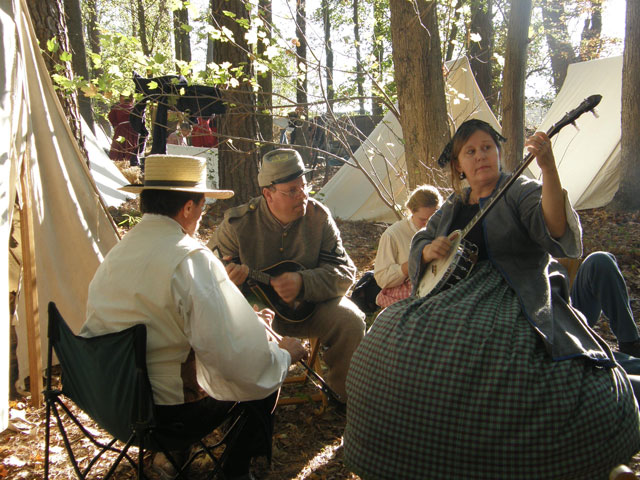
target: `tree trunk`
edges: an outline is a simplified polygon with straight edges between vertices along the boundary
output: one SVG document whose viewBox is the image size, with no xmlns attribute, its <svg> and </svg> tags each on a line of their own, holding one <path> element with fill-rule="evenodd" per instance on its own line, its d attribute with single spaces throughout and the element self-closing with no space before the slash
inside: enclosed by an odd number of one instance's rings
<svg viewBox="0 0 640 480">
<path fill-rule="evenodd" d="M 258 79 L 258 83 L 260 87 L 260 92 L 257 97 L 258 121 L 260 135 L 263 141 L 268 142 L 273 142 L 273 114 L 272 105 L 273 77 L 271 69 L 259 75 Z M 259 0 L 259 16 L 263 20 L 264 24 L 263 28 L 266 34 L 265 41 L 271 42 L 272 36 L 272 0 Z M 266 49 L 265 43 L 259 40 L 257 48 L 258 55 L 263 56 Z M 261 156 L 273 149 L 274 146 L 266 144 L 261 149 Z"/>
<path fill-rule="evenodd" d="M 40 46 L 44 53 L 43 57 L 50 75 L 56 73 L 73 79 L 73 72 L 70 63 L 61 61 L 59 56 L 62 51 L 71 52 L 67 32 L 67 27 L 62 0 L 52 0 L 43 3 L 37 0 L 26 0 Z M 78 105 L 78 98 L 77 93 L 67 93 L 57 89 L 57 94 L 72 131 L 85 158 L 88 158 L 84 142 Z M 47 48 L 47 42 L 54 37 L 60 48 L 54 52 L 49 52 Z M 60 71 L 55 70 L 56 65 L 64 66 L 64 70 Z"/>
<path fill-rule="evenodd" d="M 386 8 L 382 1 L 378 0 L 374 0 L 373 5 L 373 15 L 374 19 L 373 30 L 373 44 L 372 53 L 378 66 L 375 70 L 374 77 L 377 87 L 382 88 L 383 76 L 384 48 L 383 39 L 386 31 L 384 23 L 385 13 Z M 372 89 L 372 116 L 382 116 L 384 112 L 384 105 L 381 93 L 375 85 Z"/>
<path fill-rule="evenodd" d="M 100 34 L 98 26 L 98 4 L 97 0 L 86 0 L 87 24 L 87 36 L 89 40 L 89 50 L 93 53 L 98 55 L 101 51 L 100 40 L 99 36 Z M 92 65 L 92 70 L 95 76 L 98 76 L 102 74 L 102 69 L 94 69 Z"/>
<path fill-rule="evenodd" d="M 174 44 L 175 50 L 175 56 L 176 60 L 181 60 L 187 62 L 191 62 L 192 59 L 190 41 L 190 33 L 182 27 L 184 25 L 189 26 L 188 9 L 183 5 L 182 8 L 173 11 Z"/>
<path fill-rule="evenodd" d="M 564 9 L 564 5 L 553 0 L 543 0 L 542 3 L 543 26 L 548 47 L 551 61 L 553 81 L 556 92 L 560 90 L 565 78 L 569 64 L 575 63 L 576 59 L 566 24 L 567 20 Z"/>
<path fill-rule="evenodd" d="M 448 61 L 452 59 L 455 43 L 456 38 L 458 33 L 458 26 L 457 24 L 459 20 L 461 11 L 461 7 L 464 0 L 458 0 L 456 4 L 453 8 L 454 14 L 452 19 L 449 23 L 451 26 L 447 40 L 445 57 L 445 61 Z"/>
<path fill-rule="evenodd" d="M 481 37 L 480 42 L 470 42 L 469 49 L 469 59 L 471 68 L 479 88 L 490 107 L 495 111 L 495 106 L 497 99 L 494 89 L 494 80 L 492 72 L 492 61 L 494 50 L 494 37 L 492 0 L 480 1 L 482 0 L 474 0 L 471 4 L 471 14 L 470 33 L 478 33 Z"/>
<path fill-rule="evenodd" d="M 400 118 L 403 134 L 409 186 L 413 188 L 423 183 L 437 184 L 436 161 L 450 136 L 447 119 L 441 51 L 436 13 L 436 2 L 421 0 L 411 3 L 404 0 L 390 0 L 390 8 L 393 58 L 398 95 Z"/>
<path fill-rule="evenodd" d="M 332 111 L 335 95 L 333 82 L 334 68 L 334 62 L 332 45 L 331 40 L 331 8 L 329 0 L 322 0 L 323 25 L 324 29 L 326 66 L 326 93 L 328 109 Z"/>
<path fill-rule="evenodd" d="M 640 95 L 640 3 L 636 0 L 627 0 L 626 7 L 625 43 L 623 57 L 622 102 L 621 121 L 622 126 L 621 143 L 620 186 L 610 206 L 613 209 L 628 211 L 640 211 L 640 197 L 638 193 L 638 186 L 640 182 L 640 161 L 638 157 L 640 150 L 640 106 L 638 102 Z"/>
<path fill-rule="evenodd" d="M 150 50 L 148 42 L 146 27 L 146 21 L 144 9 L 144 5 L 143 0 L 136 0 L 136 10 L 138 27 L 138 31 L 142 50 L 144 55 L 149 56 L 150 54 Z"/>
<path fill-rule="evenodd" d="M 602 0 L 591 0 L 591 6 L 589 14 L 584 23 L 581 40 L 580 53 L 581 61 L 591 60 L 599 57 L 602 46 L 601 34 L 602 24 Z"/>
<path fill-rule="evenodd" d="M 502 133 L 508 140 L 503 148 L 502 165 L 507 171 L 511 171 L 521 160 L 524 147 L 524 95 L 527 54 L 528 32 L 530 21 L 532 4 L 530 0 L 518 0 L 511 3 L 511 10 L 509 16 L 505 62 L 505 66 L 503 74 L 502 125 Z"/>
<path fill-rule="evenodd" d="M 218 65 L 228 61 L 234 68 L 242 68 L 244 71 L 238 87 L 222 91 L 228 112 L 219 116 L 218 127 L 219 144 L 218 148 L 219 168 L 219 183 L 221 188 L 234 190 L 235 196 L 224 202 L 226 206 L 237 205 L 244 203 L 259 193 L 257 182 L 259 151 L 257 147 L 257 123 L 255 103 L 252 87 L 249 81 L 251 77 L 250 67 L 251 63 L 247 53 L 250 49 L 244 36 L 246 30 L 239 25 L 236 20 L 249 21 L 249 16 L 243 2 L 228 2 L 224 0 L 210 0 L 213 24 L 218 28 L 226 27 L 232 32 L 234 41 L 224 42 L 216 41 L 213 50 L 213 59 Z M 223 10 L 235 13 L 235 19 L 224 15 Z"/>
<path fill-rule="evenodd" d="M 79 0 L 64 0 L 65 13 L 67 17 L 67 24 L 69 35 L 69 39 L 72 55 L 72 67 L 76 75 L 81 76 L 87 80 L 91 78 L 88 70 L 87 61 L 83 31 L 82 14 Z M 94 122 L 91 102 L 90 98 L 85 96 L 80 92 L 78 92 L 79 111 L 90 129 L 94 131 Z"/>
<path fill-rule="evenodd" d="M 356 79 L 358 96 L 359 106 L 359 113 L 362 115 L 366 114 L 364 100 L 364 75 L 362 66 L 361 55 L 360 36 L 359 7 L 359 0 L 353 0 L 353 11 L 354 33 L 356 60 Z"/>
<path fill-rule="evenodd" d="M 296 49 L 297 57 L 297 67 L 296 72 L 298 76 L 296 80 L 296 102 L 305 108 L 305 114 L 308 107 L 307 86 L 308 82 L 307 61 L 306 21 L 306 0 L 296 0 L 296 35 L 298 40 L 298 44 Z"/>
</svg>

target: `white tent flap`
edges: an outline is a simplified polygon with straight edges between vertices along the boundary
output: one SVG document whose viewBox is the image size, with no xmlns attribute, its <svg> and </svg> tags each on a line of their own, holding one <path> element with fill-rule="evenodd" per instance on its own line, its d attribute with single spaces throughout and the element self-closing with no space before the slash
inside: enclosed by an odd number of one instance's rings
<svg viewBox="0 0 640 480">
<path fill-rule="evenodd" d="M 14 204 L 17 166 L 21 158 L 25 162 L 31 185 L 29 196 L 31 200 L 35 254 L 37 296 L 39 307 L 41 350 L 44 365 L 47 337 L 47 303 L 54 300 L 73 329 L 79 329 L 84 320 L 88 285 L 104 255 L 118 242 L 118 236 L 111 219 L 102 202 L 95 183 L 74 138 L 58 100 L 42 58 L 24 0 L 14 0 L 1 3 L 0 12 L 3 56 L 0 71 L 3 89 L 1 95 L 0 131 L 2 136 L 10 136 L 4 144 L 8 146 L 0 161 L 2 176 L 0 231 L 8 245 L 8 233 L 11 227 L 11 212 Z M 27 338 L 23 309 L 18 310 L 18 356 L 21 378 L 28 374 Z M 8 369 L 9 354 L 0 356 L 0 370 L 4 379 Z M 2 309 L 3 325 L 8 328 L 8 307 Z M 8 403 L 4 395 L 1 399 L 2 416 Z M 1 416 L 0 427 L 7 426 Z M 3 343 L 9 335 L 0 335 Z M 3 390 L 9 381 L 2 381 Z M 8 267 L 3 262 L 2 267 L 7 272 Z"/>
<path fill-rule="evenodd" d="M 109 157 L 105 149 L 109 147 L 109 144 L 103 145 L 99 139 L 91 130 L 86 122 L 82 119 L 82 127 L 84 135 L 85 145 L 88 154 L 90 171 L 101 195 L 107 206 L 112 207 L 117 207 L 127 200 L 136 197 L 132 194 L 117 189 L 129 183 L 124 176 Z M 108 138 L 104 138 L 108 143 Z"/>
</svg>

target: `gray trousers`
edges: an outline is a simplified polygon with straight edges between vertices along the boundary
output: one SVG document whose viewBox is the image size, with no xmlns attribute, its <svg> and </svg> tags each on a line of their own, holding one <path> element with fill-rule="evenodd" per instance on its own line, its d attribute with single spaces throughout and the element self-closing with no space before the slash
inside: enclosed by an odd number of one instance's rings
<svg viewBox="0 0 640 480">
<path fill-rule="evenodd" d="M 571 304 L 584 314 L 590 326 L 594 326 L 602 313 L 607 317 L 611 329 L 619 343 L 632 342 L 640 338 L 630 305 L 628 293 L 625 281 L 614 256 L 607 252 L 594 252 L 586 257 L 579 268 L 571 290 Z"/>
<path fill-rule="evenodd" d="M 585 315 L 590 326 L 594 326 L 602 313 L 606 316 L 611 328 L 619 343 L 632 342 L 640 338 L 630 305 L 627 287 L 614 255 L 607 252 L 594 252 L 585 258 L 579 268 L 571 290 L 571 303 Z M 640 359 L 623 353 L 614 351 L 614 358 L 628 375 L 637 400 L 640 402 Z"/>
<path fill-rule="evenodd" d="M 365 332 L 365 314 L 349 299 L 345 297 L 340 297 L 317 304 L 315 313 L 308 319 L 300 323 L 296 323 L 274 320 L 273 326 L 275 331 L 281 335 L 300 338 L 317 337 L 324 349 L 323 358 L 329 369 L 325 379 L 330 387 L 346 402 L 347 397 L 345 384 L 347 373 L 352 355 L 363 337 Z"/>
</svg>

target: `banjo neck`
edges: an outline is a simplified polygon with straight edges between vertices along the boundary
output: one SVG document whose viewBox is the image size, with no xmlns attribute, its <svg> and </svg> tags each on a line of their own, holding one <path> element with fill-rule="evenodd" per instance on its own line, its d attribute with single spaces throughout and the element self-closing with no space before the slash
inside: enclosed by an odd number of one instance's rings
<svg viewBox="0 0 640 480">
<path fill-rule="evenodd" d="M 462 230 L 457 230 L 448 237 L 452 240 L 452 246 L 448 256 L 434 260 L 428 264 L 427 268 L 421 274 L 416 290 L 416 294 L 421 297 L 438 293 L 467 277 L 477 260 L 478 247 L 465 239 L 473 227 L 477 225 L 487 214 L 496 203 L 523 172 L 535 156 L 529 152 L 518 166 L 486 203 Z M 551 137 L 558 133 L 564 126 L 573 122 L 586 111 L 592 111 L 602 98 L 600 95 L 592 95 L 584 100 L 577 108 L 569 112 L 557 123 L 548 130 L 547 135 Z"/>
<path fill-rule="evenodd" d="M 482 208 L 478 212 L 461 232 L 460 236 L 463 240 L 475 225 L 482 220 L 496 203 L 503 196 L 506 191 L 524 171 L 534 158 L 532 153 L 528 153 L 525 157 L 511 174 L 495 195 L 493 195 L 486 205 Z M 577 118 L 587 111 L 592 111 L 599 103 L 603 96 L 595 94 L 588 97 L 577 107 L 573 110 L 567 113 L 556 123 L 551 126 L 546 133 L 550 139 L 564 127 L 569 124 L 573 124 Z"/>
</svg>

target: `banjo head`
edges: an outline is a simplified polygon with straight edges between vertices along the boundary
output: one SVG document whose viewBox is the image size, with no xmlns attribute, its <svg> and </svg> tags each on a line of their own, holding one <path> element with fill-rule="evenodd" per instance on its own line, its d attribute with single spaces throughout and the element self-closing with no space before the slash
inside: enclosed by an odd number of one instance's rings
<svg viewBox="0 0 640 480">
<path fill-rule="evenodd" d="M 462 240 L 460 230 L 455 230 L 450 236 L 450 238 L 457 233 L 457 235 L 452 241 L 451 248 L 447 257 L 430 262 L 426 267 L 419 282 L 416 292 L 418 297 L 424 297 L 434 290 L 437 290 L 446 283 L 451 273 L 450 267 L 457 253 Z"/>
</svg>

